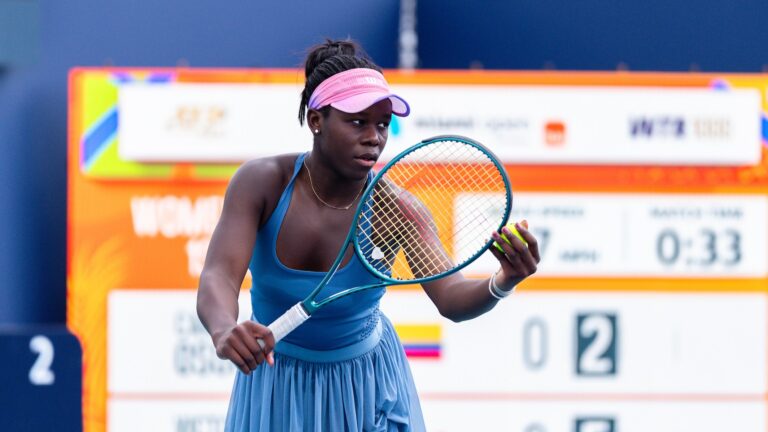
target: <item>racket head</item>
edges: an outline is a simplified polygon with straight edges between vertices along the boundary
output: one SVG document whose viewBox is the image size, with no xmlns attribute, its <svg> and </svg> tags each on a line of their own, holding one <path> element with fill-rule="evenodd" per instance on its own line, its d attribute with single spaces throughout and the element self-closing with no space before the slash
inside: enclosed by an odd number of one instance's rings
<svg viewBox="0 0 768 432">
<path fill-rule="evenodd" d="M 436 279 L 461 270 L 480 256 L 492 243 L 490 232 L 499 230 L 507 223 L 512 207 L 512 188 L 505 169 L 493 152 L 479 142 L 463 136 L 443 135 L 424 140 L 400 153 L 381 169 L 366 190 L 358 208 L 353 244 L 357 255 L 368 270 L 388 284 L 421 283 Z"/>
</svg>

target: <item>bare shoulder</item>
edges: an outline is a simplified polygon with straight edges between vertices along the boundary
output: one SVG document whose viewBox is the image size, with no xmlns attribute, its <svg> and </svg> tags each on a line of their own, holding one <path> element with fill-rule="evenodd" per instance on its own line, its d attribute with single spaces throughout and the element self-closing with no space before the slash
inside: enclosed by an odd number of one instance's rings
<svg viewBox="0 0 768 432">
<path fill-rule="evenodd" d="M 247 203 L 249 207 L 261 213 L 266 209 L 271 211 L 283 190 L 289 182 L 292 175 L 297 154 L 285 154 L 276 156 L 255 159 L 245 162 L 239 167 L 230 181 L 226 195 L 226 200 L 231 204 L 236 203 L 240 205 Z"/>
<path fill-rule="evenodd" d="M 269 186 L 279 186 L 288 182 L 292 173 L 297 154 L 286 154 L 275 156 L 255 159 L 247 161 L 240 166 L 231 180 L 230 184 L 236 184 L 245 183 L 252 186 L 256 184 L 260 186 L 256 189 L 269 189 Z"/>
</svg>

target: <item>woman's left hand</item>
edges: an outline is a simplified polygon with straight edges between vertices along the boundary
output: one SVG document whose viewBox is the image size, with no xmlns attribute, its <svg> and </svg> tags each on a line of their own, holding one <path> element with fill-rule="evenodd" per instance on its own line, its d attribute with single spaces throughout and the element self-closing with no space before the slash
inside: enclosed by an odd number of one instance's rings
<svg viewBox="0 0 768 432">
<path fill-rule="evenodd" d="M 502 228 L 502 232 L 508 240 L 504 240 L 499 233 L 493 232 L 492 237 L 504 252 L 500 252 L 496 247 L 491 246 L 490 250 L 500 263 L 501 268 L 496 275 L 495 282 L 499 289 L 510 290 L 527 277 L 535 273 L 540 259 L 540 255 L 537 240 L 528 230 L 528 223 L 524 220 L 514 225 L 527 244 L 522 241 L 506 226 Z"/>
</svg>

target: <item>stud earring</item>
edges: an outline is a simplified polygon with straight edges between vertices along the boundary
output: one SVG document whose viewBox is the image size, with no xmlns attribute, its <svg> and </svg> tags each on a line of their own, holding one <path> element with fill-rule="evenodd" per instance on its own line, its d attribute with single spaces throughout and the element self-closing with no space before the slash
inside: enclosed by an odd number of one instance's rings
<svg viewBox="0 0 768 432">
<path fill-rule="evenodd" d="M 314 129 L 314 133 L 317 134 L 319 134 L 319 129 Z"/>
</svg>

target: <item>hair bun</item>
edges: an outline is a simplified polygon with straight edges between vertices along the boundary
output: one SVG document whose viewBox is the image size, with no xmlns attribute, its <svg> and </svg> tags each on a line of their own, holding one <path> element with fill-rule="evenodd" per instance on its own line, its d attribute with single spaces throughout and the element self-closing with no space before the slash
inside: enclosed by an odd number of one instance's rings
<svg viewBox="0 0 768 432">
<path fill-rule="evenodd" d="M 306 58 L 305 67 L 305 77 L 309 77 L 316 67 L 330 58 L 338 56 L 346 56 L 368 58 L 361 46 L 351 39 L 341 40 L 337 40 L 325 39 L 327 40 L 323 43 L 310 48 Z"/>
<path fill-rule="evenodd" d="M 327 39 L 324 45 L 329 49 L 327 50 L 333 52 L 333 55 L 348 55 L 355 56 L 357 51 L 360 47 L 353 41 L 349 39 L 345 40 L 333 40 Z"/>
</svg>

